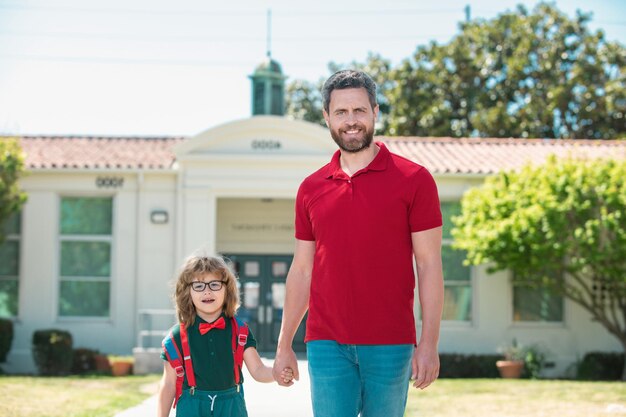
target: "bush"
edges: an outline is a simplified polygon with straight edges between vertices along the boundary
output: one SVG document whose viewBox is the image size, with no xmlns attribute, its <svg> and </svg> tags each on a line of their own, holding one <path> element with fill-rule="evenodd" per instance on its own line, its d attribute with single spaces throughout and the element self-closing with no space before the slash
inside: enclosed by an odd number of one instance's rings
<svg viewBox="0 0 626 417">
<path fill-rule="evenodd" d="M 96 356 L 99 355 L 98 349 L 96 350 L 85 348 L 78 348 L 73 350 L 73 358 L 71 372 L 73 374 L 83 374 L 95 372 L 97 370 L 96 361 Z"/>
<path fill-rule="evenodd" d="M 442 378 L 498 378 L 499 374 L 495 364 L 497 360 L 501 359 L 501 355 L 482 355 L 450 354 L 440 354 L 440 372 L 439 376 Z"/>
<path fill-rule="evenodd" d="M 13 337 L 13 324 L 12 320 L 8 319 L 0 318 L 0 363 L 6 362 L 6 359 L 10 350 Z"/>
<path fill-rule="evenodd" d="M 38 370 L 41 375 L 68 375 L 72 367 L 73 354 L 71 334 L 67 331 L 55 329 L 46 329 L 33 332 L 32 344 L 33 358 Z"/>
<path fill-rule="evenodd" d="M 543 351 L 539 347 L 535 345 L 535 346 L 526 347 L 524 360 L 525 364 L 524 371 L 524 378 L 536 379 L 540 378 L 540 374 L 542 370 L 545 365 L 545 355 Z"/>
<path fill-rule="evenodd" d="M 584 380 L 620 380 L 624 366 L 624 353 L 600 352 L 587 352 L 578 367 L 577 378 Z"/>
</svg>

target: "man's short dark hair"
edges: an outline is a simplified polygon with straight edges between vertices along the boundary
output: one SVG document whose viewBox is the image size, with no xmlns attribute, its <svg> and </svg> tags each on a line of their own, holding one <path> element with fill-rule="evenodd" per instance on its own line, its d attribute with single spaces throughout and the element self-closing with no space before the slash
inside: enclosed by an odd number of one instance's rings
<svg viewBox="0 0 626 417">
<path fill-rule="evenodd" d="M 377 103 L 376 96 L 376 84 L 369 75 L 361 71 L 351 70 L 342 70 L 333 74 L 324 84 L 322 91 L 322 96 L 324 111 L 329 112 L 330 97 L 333 90 L 336 90 L 352 88 L 364 88 L 367 92 L 372 109 L 376 107 Z"/>
</svg>

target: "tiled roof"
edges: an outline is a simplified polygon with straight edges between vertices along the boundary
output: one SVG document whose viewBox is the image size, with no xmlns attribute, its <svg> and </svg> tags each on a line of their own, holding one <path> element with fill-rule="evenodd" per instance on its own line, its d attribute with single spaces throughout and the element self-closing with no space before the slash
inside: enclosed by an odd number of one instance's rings
<svg viewBox="0 0 626 417">
<path fill-rule="evenodd" d="M 377 137 L 386 144 L 390 151 L 405 157 L 428 168 L 432 173 L 443 174 L 447 173 L 456 174 L 489 174 L 504 170 L 517 169 L 529 162 L 538 163 L 544 162 L 549 155 L 554 154 L 560 157 L 574 156 L 591 158 L 610 157 L 621 159 L 626 159 L 626 140 L 576 140 L 554 139 L 509 139 L 487 138 L 465 138 L 389 137 Z"/>
<path fill-rule="evenodd" d="M 595 140 L 515 139 L 400 137 L 386 137 L 380 136 L 375 139 L 383 141 L 391 151 L 425 166 L 434 174 L 488 174 L 504 170 L 519 168 L 527 162 L 542 163 L 550 153 L 560 156 L 612 157 L 626 159 L 626 140 L 599 141 Z M 175 161 L 174 146 L 187 139 L 182 137 L 101 137 L 47 136 L 22 136 L 19 141 L 26 155 L 27 169 L 170 169 Z"/>
<path fill-rule="evenodd" d="M 141 169 L 169 169 L 176 159 L 172 150 L 175 145 L 185 139 L 173 137 L 88 137 L 28 136 L 22 136 L 19 141 L 26 156 L 26 166 L 30 169 Z"/>
</svg>

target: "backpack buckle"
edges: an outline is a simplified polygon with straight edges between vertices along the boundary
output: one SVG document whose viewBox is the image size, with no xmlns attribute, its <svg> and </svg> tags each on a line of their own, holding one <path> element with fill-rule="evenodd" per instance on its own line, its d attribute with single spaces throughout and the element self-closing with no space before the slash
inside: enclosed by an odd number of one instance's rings
<svg viewBox="0 0 626 417">
<path fill-rule="evenodd" d="M 180 378 L 184 376 L 184 370 L 183 366 L 178 366 L 174 368 L 175 372 L 176 372 L 176 376 Z"/>
<path fill-rule="evenodd" d="M 247 335 L 241 334 L 240 334 L 238 338 L 238 344 L 241 346 L 245 346 L 245 345 L 247 341 Z"/>
</svg>

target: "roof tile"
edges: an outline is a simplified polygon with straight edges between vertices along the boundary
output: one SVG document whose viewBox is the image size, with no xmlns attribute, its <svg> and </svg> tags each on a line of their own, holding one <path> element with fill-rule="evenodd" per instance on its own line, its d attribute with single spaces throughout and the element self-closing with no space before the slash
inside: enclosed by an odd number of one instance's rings
<svg viewBox="0 0 626 417">
<path fill-rule="evenodd" d="M 410 137 L 380 137 L 375 138 L 384 142 L 390 150 L 426 167 L 433 173 L 482 174 L 489 174 L 504 170 L 518 169 L 527 163 L 543 163 L 549 155 L 554 154 L 562 157 L 569 156 L 595 158 L 602 157 L 610 157 L 622 159 L 626 159 L 626 140 L 594 140 L 540 139 L 456 138 Z"/>
<path fill-rule="evenodd" d="M 146 166 L 155 169 L 169 169 L 175 161 L 173 146 L 185 139 L 180 137 L 110 137 L 70 136 L 21 136 L 20 143 L 26 155 L 26 166 L 30 169 L 60 168 L 69 169 L 140 169 Z"/>
<path fill-rule="evenodd" d="M 542 163 L 551 153 L 560 156 L 607 157 L 626 158 L 626 141 L 622 140 L 511 139 L 481 138 L 390 137 L 379 136 L 375 139 L 383 141 L 391 151 L 427 167 L 433 174 L 476 174 L 483 175 L 518 168 L 529 162 Z M 172 168 L 175 161 L 174 146 L 187 139 L 183 137 L 125 137 L 67 136 L 21 136 L 19 141 L 26 155 L 26 165 L 28 169 L 166 169 Z"/>
</svg>

